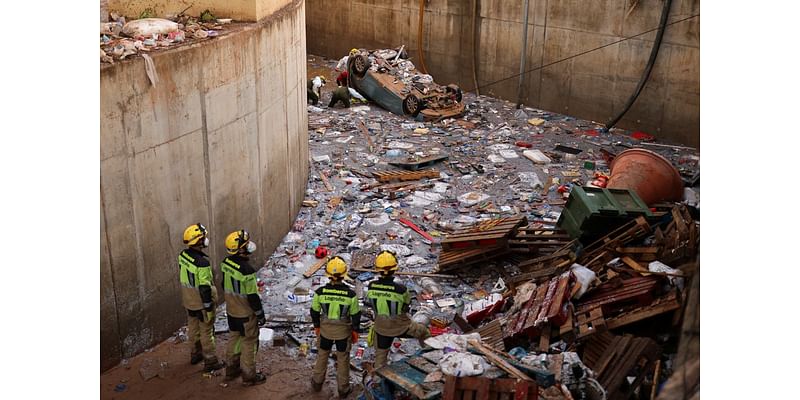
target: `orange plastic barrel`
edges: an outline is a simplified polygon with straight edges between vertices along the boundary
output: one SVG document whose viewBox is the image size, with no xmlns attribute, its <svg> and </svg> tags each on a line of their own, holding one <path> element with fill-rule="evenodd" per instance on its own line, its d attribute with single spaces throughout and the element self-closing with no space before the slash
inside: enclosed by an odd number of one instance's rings
<svg viewBox="0 0 800 400">
<path fill-rule="evenodd" d="M 616 156 L 610 165 L 611 175 L 608 181 L 607 188 L 628 189 L 635 191 L 642 200 L 649 205 L 664 201 L 680 201 L 683 196 L 683 183 L 678 171 L 667 159 L 652 151 L 641 149 L 629 149 Z"/>
</svg>

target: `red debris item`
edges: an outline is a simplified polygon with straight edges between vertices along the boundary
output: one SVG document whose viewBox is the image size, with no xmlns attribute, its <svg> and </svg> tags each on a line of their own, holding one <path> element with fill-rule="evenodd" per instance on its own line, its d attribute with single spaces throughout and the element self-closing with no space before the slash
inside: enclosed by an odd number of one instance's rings
<svg viewBox="0 0 800 400">
<path fill-rule="evenodd" d="M 562 194 L 568 192 L 569 190 L 568 186 L 566 185 L 560 185 L 557 190 L 558 192 Z"/>
<path fill-rule="evenodd" d="M 500 311 L 503 307 L 505 303 L 505 297 L 491 305 L 479 311 L 474 312 L 468 315 L 467 315 L 466 319 L 471 325 L 476 326 L 482 322 L 486 318 Z"/>
<path fill-rule="evenodd" d="M 636 131 L 631 134 L 631 138 L 644 141 L 651 141 L 655 140 L 655 137 L 646 133 L 640 131 Z"/>
<path fill-rule="evenodd" d="M 534 146 L 530 143 L 522 141 L 519 141 L 515 142 L 515 144 L 516 146 L 526 148 L 530 148 Z"/>
<path fill-rule="evenodd" d="M 410 220 L 403 218 L 398 218 L 398 222 L 402 224 L 407 226 L 422 236 L 426 239 L 434 243 L 434 239 L 431 235 L 424 231 L 412 222 Z"/>
<path fill-rule="evenodd" d="M 592 185 L 597 187 L 604 188 L 607 186 L 609 178 L 607 175 L 597 172 L 596 171 L 595 176 L 596 179 L 591 182 Z"/>
<path fill-rule="evenodd" d="M 326 247 L 322 246 L 318 246 L 315 251 L 315 255 L 317 259 L 321 259 L 327 257 L 328 253 L 328 249 Z"/>
<path fill-rule="evenodd" d="M 260 280 L 257 281 L 257 286 L 260 287 L 261 287 L 265 286 L 265 282 Z"/>
<path fill-rule="evenodd" d="M 599 136 L 599 132 L 598 131 L 594 129 L 589 129 L 591 130 L 584 131 L 583 134 L 589 136 L 594 136 L 592 137 Z"/>
<path fill-rule="evenodd" d="M 446 333 L 453 333 L 453 330 L 449 327 L 443 328 L 439 328 L 437 327 L 432 325 L 431 327 L 430 325 L 430 332 L 432 336 L 437 336 Z"/>
</svg>

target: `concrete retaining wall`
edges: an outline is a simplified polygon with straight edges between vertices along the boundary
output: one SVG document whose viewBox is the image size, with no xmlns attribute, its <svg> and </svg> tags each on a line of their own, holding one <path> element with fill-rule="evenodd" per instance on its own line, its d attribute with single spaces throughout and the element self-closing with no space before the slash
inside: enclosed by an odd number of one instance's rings
<svg viewBox="0 0 800 400">
<path fill-rule="evenodd" d="M 101 68 L 101 275 L 101 371 L 108 368 L 166 338 L 185 323 L 185 312 L 181 307 L 176 256 L 183 247 L 181 234 L 187 225 L 203 221 L 211 230 L 210 256 L 215 266 L 215 277 L 220 283 L 219 262 L 225 255 L 223 239 L 231 230 L 248 229 L 259 246 L 254 258 L 259 265 L 271 253 L 289 229 L 303 199 L 308 172 L 307 117 L 305 103 L 305 10 L 303 0 L 288 1 L 279 12 L 242 30 L 192 46 L 151 54 L 161 82 L 155 88 L 149 83 L 141 57 Z"/>
<path fill-rule="evenodd" d="M 607 121 L 622 108 L 637 84 L 648 58 L 656 33 L 651 33 L 527 74 L 523 83 L 523 104 L 601 122 Z M 663 0 L 530 0 L 526 55 L 527 70 L 658 27 Z M 699 17 L 668 27 L 650 80 L 635 104 L 618 126 L 645 131 L 661 138 L 699 147 Z M 419 2 L 395 0 L 309 0 L 306 25 L 308 52 L 334 58 L 345 56 L 351 47 L 376 48 L 405 44 L 414 60 L 419 61 L 417 41 Z M 425 5 L 423 43 L 425 61 L 430 72 L 439 83 L 455 82 L 465 90 L 474 87 L 472 76 L 472 0 L 428 0 Z M 478 59 L 477 72 L 479 86 L 518 74 L 524 24 L 523 0 L 477 0 L 477 49 Z M 481 93 L 516 101 L 518 77 L 481 89 Z M 681 19 L 700 12 L 699 0 L 673 0 L 669 21 Z"/>
</svg>

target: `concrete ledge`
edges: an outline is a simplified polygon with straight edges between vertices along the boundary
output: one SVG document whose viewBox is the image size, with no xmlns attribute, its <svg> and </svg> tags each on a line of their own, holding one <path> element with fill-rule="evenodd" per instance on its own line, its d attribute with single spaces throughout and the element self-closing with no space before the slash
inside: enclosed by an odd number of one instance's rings
<svg viewBox="0 0 800 400">
<path fill-rule="evenodd" d="M 101 371 L 108 368 L 166 338 L 185 323 L 185 312 L 181 306 L 175 258 L 182 248 L 181 235 L 187 225 L 203 221 L 211 230 L 211 244 L 208 252 L 215 267 L 215 279 L 220 280 L 218 265 L 225 254 L 223 240 L 230 231 L 246 228 L 260 247 L 253 260 L 260 266 L 265 256 L 271 253 L 288 230 L 301 205 L 308 174 L 307 116 L 305 106 L 305 9 L 303 0 L 294 0 L 258 23 L 248 24 L 212 40 L 151 53 L 160 81 L 155 88 L 149 83 L 141 57 L 101 67 L 101 329 Z"/>
<path fill-rule="evenodd" d="M 197 16 L 205 10 L 209 10 L 219 18 L 231 18 L 237 21 L 255 22 L 272 15 L 286 6 L 298 2 L 294 0 L 193 0 L 189 2 L 165 0 L 108 0 L 107 11 L 121 14 L 130 18 L 138 18 L 142 12 L 149 9 L 153 11 L 158 18 L 177 14 L 185 10 L 187 14 Z"/>
</svg>

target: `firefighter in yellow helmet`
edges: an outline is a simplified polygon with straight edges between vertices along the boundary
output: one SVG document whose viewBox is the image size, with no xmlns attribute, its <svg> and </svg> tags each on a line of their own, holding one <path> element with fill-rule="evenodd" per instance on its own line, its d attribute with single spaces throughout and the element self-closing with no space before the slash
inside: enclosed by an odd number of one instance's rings
<svg viewBox="0 0 800 400">
<path fill-rule="evenodd" d="M 361 314 L 358 299 L 355 292 L 345 285 L 343 281 L 347 271 L 347 266 L 344 260 L 339 256 L 335 256 L 326 263 L 326 275 L 330 280 L 328 284 L 319 288 L 315 292 L 310 312 L 315 330 L 318 337 L 318 354 L 312 377 L 312 386 L 314 391 L 319 392 L 322 388 L 326 375 L 328 359 L 333 346 L 336 345 L 337 363 L 337 379 L 338 393 L 341 398 L 346 397 L 352 390 L 349 380 L 350 353 L 352 345 L 358 341 L 358 331 Z"/>
<path fill-rule="evenodd" d="M 204 360 L 204 371 L 209 372 L 223 368 L 225 365 L 218 360 L 216 353 L 214 332 L 215 310 L 217 302 L 217 293 L 212 272 L 212 268 L 207 256 L 203 251 L 209 244 L 208 232 L 205 226 L 200 223 L 196 223 L 186 228 L 183 235 L 183 242 L 187 247 L 178 256 L 179 276 L 181 287 L 182 303 L 188 314 L 188 342 L 191 347 L 191 356 L 190 363 L 194 365 Z"/>
<path fill-rule="evenodd" d="M 386 365 L 390 347 L 396 337 L 414 337 L 418 339 L 421 346 L 424 346 L 424 340 L 431 336 L 428 328 L 411 320 L 409 313 L 411 298 L 409 291 L 403 284 L 394 281 L 394 273 L 398 268 L 398 262 L 395 254 L 387 250 L 378 254 L 375 261 L 376 270 L 380 273 L 379 279 L 370 283 L 366 296 L 365 302 L 373 309 L 375 316 L 375 322 L 373 326 L 376 347 L 375 356 L 375 369 Z"/>
<path fill-rule="evenodd" d="M 230 381 L 241 375 L 243 384 L 247 386 L 260 384 L 266 382 L 266 376 L 256 371 L 255 358 L 258 348 L 258 327 L 266 323 L 260 296 L 258 294 L 256 270 L 249 261 L 249 257 L 256 249 L 255 243 L 251 241 L 249 233 L 245 230 L 239 230 L 231 233 L 226 237 L 225 246 L 229 256 L 225 258 L 221 264 L 221 268 L 223 275 L 223 284 L 227 306 L 227 317 L 231 335 L 227 348 L 227 363 L 225 380 Z"/>
</svg>

